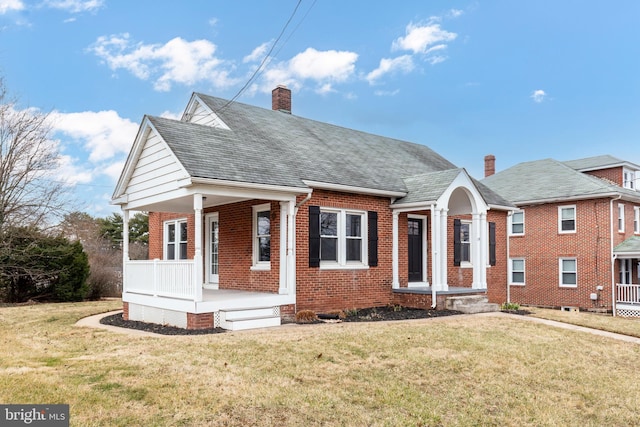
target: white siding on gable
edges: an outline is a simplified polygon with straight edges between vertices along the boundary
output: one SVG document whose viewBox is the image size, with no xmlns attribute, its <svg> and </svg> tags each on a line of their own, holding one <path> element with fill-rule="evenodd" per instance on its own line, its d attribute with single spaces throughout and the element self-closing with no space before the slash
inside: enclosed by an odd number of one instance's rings
<svg viewBox="0 0 640 427">
<path fill-rule="evenodd" d="M 188 177 L 167 146 L 155 132 L 150 132 L 128 184 L 126 191 L 129 197 L 129 201 L 133 201 L 137 200 L 164 192 L 173 190 L 177 188 L 177 180 Z"/>
<path fill-rule="evenodd" d="M 204 106 L 199 102 L 195 101 L 189 114 L 187 114 L 185 118 L 187 122 L 229 130 L 229 127 L 214 113 L 208 108 Z"/>
</svg>

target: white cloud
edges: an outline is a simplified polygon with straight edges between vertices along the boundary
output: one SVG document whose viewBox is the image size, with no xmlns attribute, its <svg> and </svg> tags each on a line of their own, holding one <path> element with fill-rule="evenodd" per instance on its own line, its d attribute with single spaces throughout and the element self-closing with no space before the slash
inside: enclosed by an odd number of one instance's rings
<svg viewBox="0 0 640 427">
<path fill-rule="evenodd" d="M 540 89 L 536 90 L 534 90 L 530 96 L 533 100 L 533 101 L 537 103 L 541 103 L 546 99 L 547 95 L 545 91 Z"/>
<path fill-rule="evenodd" d="M 90 183 L 94 178 L 94 174 L 92 170 L 82 167 L 79 159 L 71 157 L 70 155 L 61 155 L 58 159 L 58 169 L 52 174 L 57 179 L 69 185 L 84 184 Z"/>
<path fill-rule="evenodd" d="M 256 47 L 249 55 L 248 55 L 243 58 L 243 63 L 254 62 L 262 61 L 269 48 L 269 47 L 272 42 L 266 42 Z"/>
<path fill-rule="evenodd" d="M 183 112 L 175 113 L 167 110 L 160 114 L 160 117 L 176 120 L 181 120 L 183 114 L 181 113 Z"/>
<path fill-rule="evenodd" d="M 89 50 L 104 60 L 112 70 L 125 69 L 141 80 L 154 79 L 154 89 L 161 91 L 168 91 L 174 83 L 186 85 L 192 85 L 202 82 L 209 82 L 218 87 L 223 87 L 236 83 L 229 76 L 229 68 L 225 62 L 215 56 L 217 46 L 209 41 L 202 39 L 189 42 L 179 37 L 173 39 L 163 45 L 157 44 L 135 44 L 131 42 L 129 34 L 125 34 L 99 37 Z"/>
<path fill-rule="evenodd" d="M 458 34 L 441 29 L 440 24 L 432 22 L 425 25 L 416 25 L 412 23 L 408 24 L 406 28 L 406 35 L 395 40 L 392 45 L 392 50 L 409 50 L 416 54 L 421 53 L 425 54 L 429 53 L 429 49 L 434 45 L 441 44 L 455 40 Z"/>
<path fill-rule="evenodd" d="M 379 78 L 386 74 L 397 72 L 408 73 L 414 69 L 414 63 L 411 55 L 405 55 L 391 59 L 385 58 L 381 59 L 378 68 L 377 68 L 366 75 L 366 79 L 370 84 L 374 84 Z"/>
<path fill-rule="evenodd" d="M 452 9 L 448 12 L 448 16 L 449 16 L 452 18 L 456 18 L 460 16 L 464 13 L 464 11 L 459 9 Z"/>
<path fill-rule="evenodd" d="M 393 96 L 397 95 L 400 91 L 401 90 L 397 89 L 392 91 L 388 91 L 378 90 L 374 91 L 374 95 L 379 96 Z"/>
<path fill-rule="evenodd" d="M 0 0 L 0 14 L 5 14 L 10 11 L 14 11 L 23 10 L 24 8 L 24 3 L 20 0 Z"/>
<path fill-rule="evenodd" d="M 72 13 L 90 12 L 94 12 L 101 8 L 104 4 L 104 0 L 47 0 L 44 4 L 45 6 L 56 9 L 65 10 Z"/>
<path fill-rule="evenodd" d="M 284 84 L 293 89 L 299 89 L 304 81 L 312 81 L 317 83 L 319 93 L 326 93 L 333 90 L 332 84 L 345 81 L 353 76 L 358 55 L 354 52 L 330 50 L 326 51 L 319 51 L 313 48 L 309 48 L 298 54 L 288 61 L 281 62 L 272 66 L 264 72 L 264 83 L 262 90 L 269 93 L 277 84 Z"/>
<path fill-rule="evenodd" d="M 125 118 L 121 118 L 114 110 L 96 112 L 64 113 L 55 112 L 51 114 L 53 132 L 68 136 L 81 143 L 84 149 L 89 152 L 89 162 L 96 163 L 111 159 L 116 155 L 128 153 L 137 133 L 138 125 Z"/>
<path fill-rule="evenodd" d="M 118 161 L 114 162 L 107 166 L 103 168 L 103 173 L 109 177 L 114 181 L 118 180 L 121 174 L 124 167 L 125 161 L 126 160 L 120 160 L 122 161 Z"/>
</svg>

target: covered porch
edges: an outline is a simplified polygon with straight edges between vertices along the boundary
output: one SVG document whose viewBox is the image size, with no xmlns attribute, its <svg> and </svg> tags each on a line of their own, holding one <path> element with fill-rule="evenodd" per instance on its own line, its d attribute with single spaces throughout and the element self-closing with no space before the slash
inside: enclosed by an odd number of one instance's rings
<svg viewBox="0 0 640 427">
<path fill-rule="evenodd" d="M 614 315 L 626 317 L 640 317 L 640 236 L 632 236 L 614 248 L 613 255 L 615 271 L 617 271 L 617 277 L 615 283 L 614 299 L 615 303 Z"/>
</svg>

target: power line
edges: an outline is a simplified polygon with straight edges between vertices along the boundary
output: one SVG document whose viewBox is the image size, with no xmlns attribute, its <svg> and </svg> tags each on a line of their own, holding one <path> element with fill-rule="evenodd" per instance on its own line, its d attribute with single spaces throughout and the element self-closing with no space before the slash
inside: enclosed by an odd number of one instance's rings
<svg viewBox="0 0 640 427">
<path fill-rule="evenodd" d="M 225 109 L 237 99 L 248 87 L 255 79 L 261 71 L 269 59 L 271 54 L 282 37 L 290 23 L 294 17 L 298 9 L 302 2 L 302 0 L 298 0 L 298 1 L 294 9 L 286 23 L 277 38 L 272 45 L 270 49 L 265 56 L 260 64 L 248 80 L 233 98 L 232 98 L 220 108 L 215 112 L 217 113 Z"/>
</svg>

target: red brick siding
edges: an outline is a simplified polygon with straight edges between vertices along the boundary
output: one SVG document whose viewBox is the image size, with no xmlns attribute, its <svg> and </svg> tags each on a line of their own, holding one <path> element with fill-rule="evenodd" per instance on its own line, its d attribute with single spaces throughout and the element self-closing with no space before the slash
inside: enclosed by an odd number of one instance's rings
<svg viewBox="0 0 640 427">
<path fill-rule="evenodd" d="M 129 303 L 127 302 L 123 302 L 123 315 L 122 315 L 124 320 L 129 320 Z"/>
<path fill-rule="evenodd" d="M 613 167 L 615 168 L 610 168 L 586 172 L 586 174 L 592 175 L 597 177 L 602 178 L 615 183 L 619 186 L 623 186 L 623 167 Z"/>
<path fill-rule="evenodd" d="M 487 267 L 487 295 L 489 302 L 500 304 L 507 301 L 507 296 L 506 292 L 507 288 L 508 269 L 507 244 L 507 214 L 503 211 L 490 210 L 487 215 L 487 221 L 495 223 L 496 251 L 496 265 Z"/>
<path fill-rule="evenodd" d="M 609 198 L 574 202 L 525 207 L 525 235 L 510 237 L 510 258 L 525 258 L 525 286 L 511 286 L 511 301 L 519 303 L 540 306 L 577 306 L 582 308 L 611 307 L 611 288 L 610 203 Z M 577 288 L 559 287 L 559 261 L 560 257 L 577 258 Z M 576 205 L 576 233 L 558 234 L 558 206 Z M 600 300 L 595 303 L 590 300 L 590 294 L 596 292 L 597 285 L 604 286 L 604 290 L 600 294 Z M 617 207 L 614 205 L 614 221 L 617 217 Z"/>
</svg>

